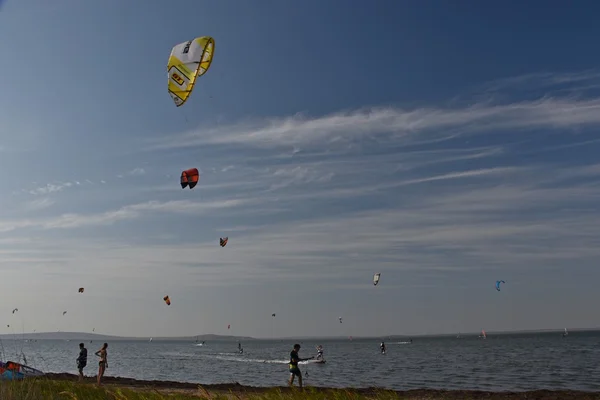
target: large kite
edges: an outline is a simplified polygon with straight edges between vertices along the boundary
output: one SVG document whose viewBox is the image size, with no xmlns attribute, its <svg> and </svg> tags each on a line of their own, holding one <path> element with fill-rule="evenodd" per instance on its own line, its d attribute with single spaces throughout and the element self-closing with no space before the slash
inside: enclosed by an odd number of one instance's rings
<svg viewBox="0 0 600 400">
<path fill-rule="evenodd" d="M 168 91 L 174 102 L 177 107 L 182 106 L 190 96 L 196 82 L 197 78 L 202 76 L 208 71 L 213 59 L 215 46 L 215 42 L 213 38 L 208 36 L 203 36 L 192 40 L 175 45 L 172 50 L 168 62 Z"/>
</svg>

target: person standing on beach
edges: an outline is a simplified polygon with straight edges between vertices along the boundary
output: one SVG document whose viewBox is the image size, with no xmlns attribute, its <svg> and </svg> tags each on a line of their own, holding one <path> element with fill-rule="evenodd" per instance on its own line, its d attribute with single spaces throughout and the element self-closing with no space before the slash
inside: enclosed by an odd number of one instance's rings
<svg viewBox="0 0 600 400">
<path fill-rule="evenodd" d="M 300 370 L 298 366 L 298 362 L 307 360 L 314 359 L 314 355 L 313 357 L 303 359 L 299 358 L 298 352 L 301 348 L 300 344 L 294 344 L 293 349 L 290 354 L 289 373 L 290 371 L 289 385 L 293 387 L 294 376 L 298 376 L 298 381 L 300 389 L 303 387 L 302 380 L 302 375 Z"/>
<path fill-rule="evenodd" d="M 108 366 L 107 359 L 107 350 L 108 344 L 104 343 L 101 349 L 94 354 L 99 357 L 100 357 L 99 366 L 99 370 L 97 379 L 97 383 L 100 387 L 101 381 L 104 374 L 105 370 Z"/>
<path fill-rule="evenodd" d="M 80 351 L 79 355 L 77 359 L 77 366 L 79 373 L 79 379 L 80 383 L 84 379 L 83 370 L 87 364 L 87 350 L 84 346 L 84 342 L 79 344 Z"/>
</svg>

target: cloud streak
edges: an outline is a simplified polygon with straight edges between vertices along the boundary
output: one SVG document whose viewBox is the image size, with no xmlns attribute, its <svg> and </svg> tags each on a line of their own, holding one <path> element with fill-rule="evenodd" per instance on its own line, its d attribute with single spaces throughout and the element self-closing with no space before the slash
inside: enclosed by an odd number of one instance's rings
<svg viewBox="0 0 600 400">
<path fill-rule="evenodd" d="M 139 218 L 145 213 L 158 213 L 191 214 L 197 215 L 217 209 L 235 208 L 248 203 L 244 200 L 233 199 L 214 202 L 196 202 L 184 200 L 163 202 L 153 201 L 125 206 L 113 211 L 109 211 L 96 214 L 64 214 L 54 218 L 32 220 L 28 219 L 15 221 L 5 221 L 0 223 L 0 232 L 7 232 L 24 228 L 61 229 L 78 228 L 95 226 L 110 225 L 120 221 L 130 220 Z"/>
<path fill-rule="evenodd" d="M 64 182 L 66 183 L 51 184 L 53 183 L 46 184 L 46 185 L 29 191 L 30 194 L 35 195 L 47 195 L 52 193 L 56 193 L 61 191 L 74 185 L 70 182 Z"/>
<path fill-rule="evenodd" d="M 327 145 L 334 146 L 360 140 L 403 141 L 420 136 L 431 138 L 444 138 L 467 134 L 478 134 L 546 129 L 555 131 L 600 124 L 600 98 L 587 99 L 544 97 L 537 100 L 502 104 L 479 103 L 462 108 L 420 108 L 409 110 L 399 108 L 383 107 L 337 113 L 314 118 L 299 115 L 285 118 L 273 118 L 262 121 L 249 122 L 200 132 L 193 132 L 154 141 L 149 148 L 154 150 L 205 145 L 239 145 L 266 148 L 300 146 L 305 149 Z"/>
</svg>

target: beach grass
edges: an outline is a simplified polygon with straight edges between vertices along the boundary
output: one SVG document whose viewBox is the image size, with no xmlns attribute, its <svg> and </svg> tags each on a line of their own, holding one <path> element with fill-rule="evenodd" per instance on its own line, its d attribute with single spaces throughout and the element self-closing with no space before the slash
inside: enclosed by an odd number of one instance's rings
<svg viewBox="0 0 600 400">
<path fill-rule="evenodd" d="M 496 392 L 418 389 L 404 392 L 374 388 L 356 389 L 346 389 L 307 387 L 302 390 L 296 387 L 254 387 L 235 384 L 223 384 L 203 385 L 156 381 L 143 382 L 125 378 L 112 378 L 115 382 L 111 382 L 99 387 L 94 384 L 92 377 L 81 383 L 77 382 L 75 376 L 62 375 L 62 379 L 42 378 L 34 378 L 21 381 L 0 381 L 0 400 L 152 400 L 189 400 L 193 399 L 220 400 L 389 400 L 546 400 L 600 400 L 600 392 L 582 392 L 565 390 L 559 391 L 542 390 L 525 392 Z"/>
<path fill-rule="evenodd" d="M 106 399 L 115 400 L 183 400 L 193 399 L 224 400 L 257 400 L 261 399 L 272 400 L 349 400 L 372 399 L 383 400 L 402 399 L 395 392 L 383 390 L 370 396 L 365 396 L 351 390 L 341 389 L 332 389 L 327 391 L 317 390 L 313 388 L 284 390 L 277 388 L 266 390 L 260 393 L 251 392 L 247 393 L 237 390 L 222 390 L 216 391 L 199 386 L 196 390 L 141 388 L 131 388 L 114 385 L 105 385 L 101 387 L 88 383 L 79 383 L 42 379 L 30 379 L 21 381 L 0 381 L 0 399 L 5 400 L 102 400 Z"/>
</svg>

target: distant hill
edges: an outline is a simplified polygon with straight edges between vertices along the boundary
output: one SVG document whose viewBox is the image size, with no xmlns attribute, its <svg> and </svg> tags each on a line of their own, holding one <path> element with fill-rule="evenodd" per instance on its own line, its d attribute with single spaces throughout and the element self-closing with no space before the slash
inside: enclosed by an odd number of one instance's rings
<svg viewBox="0 0 600 400">
<path fill-rule="evenodd" d="M 26 339 L 31 340 L 60 340 L 83 341 L 149 341 L 151 337 L 131 337 L 95 334 L 76 332 L 43 332 L 39 333 L 32 333 L 0 334 L 0 340 L 9 340 L 13 339 L 22 340 Z M 152 337 L 153 341 L 184 341 L 188 342 L 203 341 L 250 341 L 269 340 L 290 341 L 313 340 L 352 340 L 347 336 L 304 336 L 272 338 L 256 338 L 244 336 L 229 336 L 209 334 L 204 335 L 175 337 Z M 408 338 L 445 337 L 455 337 L 459 332 L 454 333 L 438 334 L 392 335 L 370 336 L 352 336 L 353 340 L 379 340 L 383 339 L 388 340 L 403 340 Z M 562 333 L 564 328 L 556 329 L 525 330 L 519 331 L 486 331 L 488 336 L 501 335 L 536 334 L 551 333 Z M 600 328 L 569 328 L 569 333 L 600 331 Z M 481 332 L 460 332 L 461 337 L 477 336 Z"/>
</svg>

